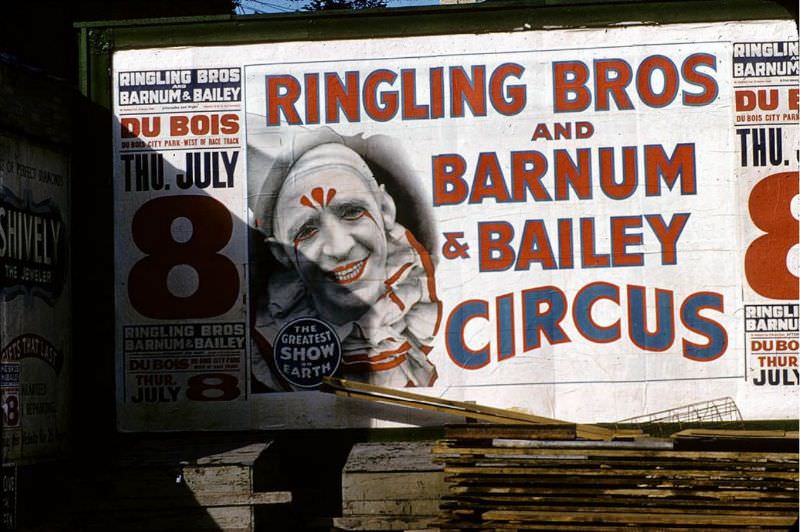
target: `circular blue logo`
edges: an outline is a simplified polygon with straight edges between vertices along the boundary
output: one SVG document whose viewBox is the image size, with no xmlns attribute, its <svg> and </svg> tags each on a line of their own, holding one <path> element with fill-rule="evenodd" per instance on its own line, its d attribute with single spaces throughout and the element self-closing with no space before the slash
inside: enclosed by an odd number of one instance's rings
<svg viewBox="0 0 800 532">
<path fill-rule="evenodd" d="M 342 358 L 341 345 L 338 337 L 332 327 L 320 320 L 313 318 L 300 318 L 289 323 L 282 328 L 276 337 L 273 350 L 275 366 L 279 374 L 291 384 L 301 388 L 317 388 L 322 382 L 322 377 L 332 376 L 338 368 Z"/>
</svg>

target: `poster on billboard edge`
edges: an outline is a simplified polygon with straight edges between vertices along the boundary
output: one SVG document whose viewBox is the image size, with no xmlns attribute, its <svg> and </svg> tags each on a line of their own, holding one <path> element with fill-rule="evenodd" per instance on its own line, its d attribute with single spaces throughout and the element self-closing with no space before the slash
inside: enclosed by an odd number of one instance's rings
<svg viewBox="0 0 800 532">
<path fill-rule="evenodd" d="M 0 131 L 0 408 L 2 412 L 2 457 L 4 462 L 23 464 L 52 458 L 65 449 L 69 417 L 71 350 L 71 296 L 69 244 L 71 235 L 69 158 L 64 153 L 20 135 Z"/>
</svg>

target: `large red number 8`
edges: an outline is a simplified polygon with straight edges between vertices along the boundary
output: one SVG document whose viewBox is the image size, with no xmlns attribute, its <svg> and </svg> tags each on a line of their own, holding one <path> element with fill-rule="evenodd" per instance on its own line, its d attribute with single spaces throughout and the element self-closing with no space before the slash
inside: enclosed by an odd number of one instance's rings
<svg viewBox="0 0 800 532">
<path fill-rule="evenodd" d="M 754 186 L 749 199 L 750 216 L 754 224 L 766 234 L 754 240 L 747 250 L 745 257 L 745 271 L 748 282 L 753 290 L 764 297 L 775 299 L 796 299 L 800 296 L 799 279 L 787 267 L 786 260 L 789 250 L 800 241 L 798 234 L 798 222 L 791 213 L 791 203 L 794 197 L 800 193 L 800 174 L 796 172 L 785 172 L 770 175 Z"/>
<path fill-rule="evenodd" d="M 235 399 L 239 396 L 241 392 L 238 387 L 238 378 L 232 375 L 221 373 L 210 373 L 192 376 L 187 382 L 189 386 L 186 393 L 187 397 L 191 400 L 198 401 L 227 401 Z"/>
<path fill-rule="evenodd" d="M 12 426 L 17 426 L 19 423 L 19 407 L 18 396 L 11 395 L 6 398 L 5 404 L 3 406 L 3 425 Z"/>
<path fill-rule="evenodd" d="M 228 210 L 222 203 L 208 196 L 180 195 L 153 199 L 142 205 L 133 218 L 132 235 L 135 243 L 147 256 L 136 263 L 129 273 L 128 291 L 131 304 L 141 315 L 155 319 L 206 318 L 219 315 L 230 309 L 238 298 L 240 284 L 239 275 L 235 264 L 226 257 L 218 253 L 228 242 L 232 235 L 232 218 Z M 169 271 L 177 265 L 189 265 L 197 272 L 198 288 L 188 297 L 177 296 L 170 292 L 167 283 Z M 173 238 L 171 228 L 173 222 L 180 217 L 186 217 L 192 224 L 192 235 L 186 242 L 178 242 Z"/>
</svg>

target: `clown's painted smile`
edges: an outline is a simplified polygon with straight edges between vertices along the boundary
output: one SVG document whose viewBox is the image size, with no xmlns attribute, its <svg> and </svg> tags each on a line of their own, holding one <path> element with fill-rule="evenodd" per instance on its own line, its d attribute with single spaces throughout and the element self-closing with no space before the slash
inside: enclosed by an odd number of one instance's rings
<svg viewBox="0 0 800 532">
<path fill-rule="evenodd" d="M 354 261 L 336 268 L 327 274 L 334 282 L 344 285 L 357 281 L 364 274 L 369 257 L 368 255 L 365 259 Z"/>
</svg>

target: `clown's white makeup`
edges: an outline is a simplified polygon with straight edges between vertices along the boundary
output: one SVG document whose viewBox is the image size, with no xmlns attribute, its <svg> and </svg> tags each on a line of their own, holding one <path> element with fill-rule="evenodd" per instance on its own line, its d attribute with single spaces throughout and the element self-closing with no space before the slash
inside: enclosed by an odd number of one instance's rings
<svg viewBox="0 0 800 532">
<path fill-rule="evenodd" d="M 342 355 L 340 371 L 343 377 L 386 386 L 430 386 L 436 379 L 436 368 L 428 359 L 441 320 L 442 306 L 435 294 L 434 264 L 425 248 L 406 227 L 396 221 L 396 208 L 392 198 L 376 180 L 362 153 L 370 154 L 370 160 L 380 167 L 387 182 L 397 184 L 399 176 L 389 171 L 397 154 L 392 146 L 375 142 L 370 149 L 363 149 L 360 138 L 355 139 L 359 152 L 336 140 L 327 140 L 332 135 L 320 135 L 326 141 L 305 150 L 303 142 L 293 143 L 282 159 L 294 161 L 289 165 L 275 166 L 262 187 L 256 226 L 265 233 L 273 254 L 285 268 L 270 273 L 267 279 L 267 298 L 257 314 L 252 337 L 265 357 L 253 357 L 253 376 L 271 390 L 295 389 L 281 379 L 275 368 L 273 347 L 276 336 L 286 324 L 300 318 L 319 318 L 333 327 L 341 342 Z M 414 211 L 403 214 L 414 218 Z"/>
<path fill-rule="evenodd" d="M 375 183 L 373 178 L 356 165 L 331 163 L 330 155 L 344 155 L 345 159 L 352 157 L 343 146 L 328 151 L 324 164 L 299 166 L 303 171 L 291 173 L 281 188 L 275 207 L 274 240 L 282 249 L 275 252 L 295 269 L 305 284 L 321 316 L 334 323 L 340 323 L 358 318 L 383 295 L 385 290 L 387 249 L 386 231 L 394 224 L 394 205 L 390 197 Z"/>
</svg>

